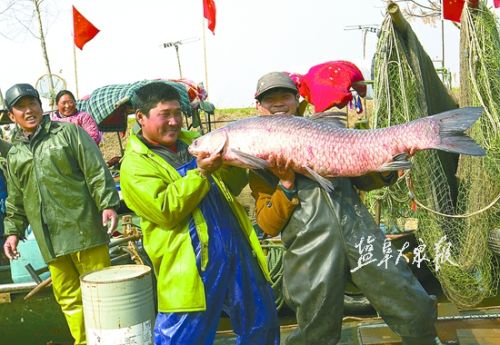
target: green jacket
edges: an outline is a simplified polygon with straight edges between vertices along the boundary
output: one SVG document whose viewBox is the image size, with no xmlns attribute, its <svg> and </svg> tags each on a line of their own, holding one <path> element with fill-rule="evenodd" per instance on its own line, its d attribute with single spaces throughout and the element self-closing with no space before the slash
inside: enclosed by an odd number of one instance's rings
<svg viewBox="0 0 500 345">
<path fill-rule="evenodd" d="M 30 224 L 33 230 L 43 257 L 47 263 L 60 256 L 108 243 L 109 239 L 102 221 L 101 210 L 119 207 L 119 200 L 114 181 L 97 146 L 83 129 L 73 124 L 50 121 L 46 115 L 31 140 L 26 139 L 20 130 L 13 134 L 12 147 L 8 154 L 7 177 L 7 212 L 5 220 L 5 236 L 13 234 L 23 237 L 26 227 Z"/>
<path fill-rule="evenodd" d="M 7 157 L 8 153 L 11 148 L 12 145 L 8 142 L 2 139 L 0 139 L 0 169 L 4 176 L 4 178 L 7 174 L 7 170 L 6 172 L 7 166 Z"/>
<path fill-rule="evenodd" d="M 189 170 L 184 178 L 169 164 L 145 145 L 137 136 L 133 135 L 129 139 L 120 172 L 120 182 L 122 194 L 127 206 L 140 216 L 144 247 L 152 262 L 157 279 L 158 301 L 158 311 L 163 312 L 178 312 L 201 311 L 206 309 L 205 290 L 196 265 L 196 259 L 189 232 L 189 220 L 192 215 L 202 249 L 201 261 L 203 271 L 209 260 L 207 244 L 209 240 L 206 222 L 198 206 L 209 190 L 211 184 L 207 178 L 200 175 L 197 169 Z M 247 182 L 246 171 L 238 168 L 223 168 L 212 175 L 239 222 L 254 252 L 265 277 L 270 280 L 265 258 L 252 225 L 244 209 L 235 199 L 231 193 L 238 194 Z M 178 139 L 188 144 L 199 134 L 194 132 L 182 131 Z"/>
<path fill-rule="evenodd" d="M 2 139 L 0 139 L 0 157 L 6 158 L 9 151 L 12 145 L 8 142 Z"/>
</svg>

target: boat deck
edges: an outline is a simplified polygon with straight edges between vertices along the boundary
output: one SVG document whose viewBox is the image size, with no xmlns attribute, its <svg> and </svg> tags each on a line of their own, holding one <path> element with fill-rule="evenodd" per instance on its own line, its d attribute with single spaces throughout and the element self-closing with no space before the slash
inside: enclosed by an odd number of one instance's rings
<svg viewBox="0 0 500 345">
<path fill-rule="evenodd" d="M 47 288 L 42 291 L 34 298 L 27 301 L 22 300 L 25 294 L 12 294 L 12 301 L 4 301 L 0 305 L 0 327 L 2 331 L 1 344 L 43 345 L 47 344 L 56 345 L 72 344 L 70 335 L 61 312 L 53 298 L 51 289 Z M 437 324 L 438 334 L 443 343 L 447 345 L 489 345 L 500 344 L 500 296 L 484 300 L 479 307 L 468 310 L 459 310 L 451 303 L 443 301 L 438 304 L 438 312 L 439 318 Z M 377 315 L 344 316 L 342 336 L 339 345 L 370 345 L 401 344 L 398 336 L 391 331 Z M 235 344 L 235 335 L 231 330 L 230 320 L 226 317 L 222 317 L 215 341 L 215 345 Z M 296 320 L 291 312 L 280 312 L 281 330 L 281 344 L 285 344 L 286 337 L 296 329 Z"/>
<path fill-rule="evenodd" d="M 70 335 L 63 316 L 54 299 L 51 287 L 41 290 L 37 295 L 27 300 L 23 299 L 29 290 L 0 295 L 0 328 L 2 332 L 0 340 L 0 344 L 27 345 L 61 345 L 72 344 Z M 459 310 L 445 298 L 440 289 L 439 283 L 427 284 L 427 292 L 438 296 L 438 320 L 436 324 L 439 338 L 446 345 L 495 345 L 500 344 L 500 294 L 486 299 L 477 307 L 466 310 Z M 390 345 L 401 344 L 399 337 L 388 328 L 382 319 L 374 315 L 345 315 L 343 322 L 342 336 L 339 345 Z M 236 338 L 231 329 L 230 320 L 222 315 L 214 345 L 224 345 L 234 344 Z M 281 344 L 285 344 L 286 337 L 297 328 L 296 321 L 293 313 L 289 310 L 285 309 L 280 311 L 281 337 Z M 0 272 L 0 278 L 8 272 Z"/>
<path fill-rule="evenodd" d="M 444 345 L 500 345 L 500 299 L 499 296 L 485 300 L 480 306 L 472 309 L 459 311 L 452 303 L 444 302 L 438 304 L 438 319 L 436 326 L 439 338 Z M 368 315 L 364 316 L 344 316 L 341 339 L 338 345 L 401 345 L 401 338 L 390 330 L 383 320 L 375 315 Z M 234 345 L 236 337 L 232 331 L 220 330 L 217 335 L 214 345 Z M 280 344 L 285 344 L 286 337 L 297 328 L 292 316 L 282 323 Z"/>
</svg>

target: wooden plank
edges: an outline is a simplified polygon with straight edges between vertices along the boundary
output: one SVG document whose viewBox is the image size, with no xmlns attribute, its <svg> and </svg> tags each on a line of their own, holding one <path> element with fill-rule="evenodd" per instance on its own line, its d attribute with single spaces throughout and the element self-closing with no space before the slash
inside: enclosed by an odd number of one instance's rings
<svg viewBox="0 0 500 345">
<path fill-rule="evenodd" d="M 442 341 L 452 341 L 456 340 L 457 334 L 457 329 L 486 329 L 491 330 L 500 328 L 500 319 L 497 318 L 493 319 L 486 319 L 452 320 L 442 320 L 437 322 L 436 325 L 438 336 Z"/>
<path fill-rule="evenodd" d="M 457 329 L 457 339 L 460 345 L 495 345 L 500 344 L 500 329 Z"/>
<path fill-rule="evenodd" d="M 361 345 L 380 345 L 401 344 L 401 338 L 388 327 L 384 324 L 377 324 L 379 325 L 374 325 L 360 326 L 358 329 L 358 337 Z"/>
<path fill-rule="evenodd" d="M 438 316 L 441 317 L 445 317 L 461 315 L 458 309 L 455 305 L 456 304 L 451 303 L 447 302 L 449 303 L 438 303 Z"/>
<path fill-rule="evenodd" d="M 11 294 L 9 293 L 0 293 L 0 304 L 7 303 L 11 303 Z"/>
<path fill-rule="evenodd" d="M 483 338 L 483 334 L 495 334 L 491 343 L 486 341 L 483 343 L 473 342 L 463 343 L 469 345 L 496 345 L 500 344 L 500 318 L 493 318 L 491 319 L 474 319 L 438 320 L 436 323 L 437 334 L 441 341 L 446 342 L 456 342 L 458 330 L 465 329 L 476 332 L 476 330 Z M 361 345 L 379 345 L 400 344 L 401 340 L 399 336 L 392 331 L 384 322 L 380 324 L 362 325 L 358 327 L 358 338 Z M 459 345 L 463 345 L 461 341 Z"/>
</svg>

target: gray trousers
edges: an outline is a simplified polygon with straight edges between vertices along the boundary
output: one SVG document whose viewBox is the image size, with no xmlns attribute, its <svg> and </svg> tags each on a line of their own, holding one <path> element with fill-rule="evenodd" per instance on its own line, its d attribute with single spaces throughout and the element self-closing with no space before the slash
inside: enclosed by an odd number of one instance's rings
<svg viewBox="0 0 500 345">
<path fill-rule="evenodd" d="M 390 243 L 385 243 L 390 247 L 384 247 L 385 236 L 376 224 L 347 179 L 335 179 L 335 190 L 331 193 L 327 193 L 314 182 L 302 177 L 297 179 L 300 203 L 282 234 L 282 239 L 286 249 L 284 256 L 284 294 L 286 302 L 296 313 L 298 329 L 287 338 L 286 345 L 336 345 L 341 338 L 344 292 L 345 286 L 350 274 L 353 281 L 392 330 L 401 336 L 404 344 L 435 344 L 436 331 L 434 325 L 437 316 L 435 299 L 429 296 L 415 277 L 403 257 L 396 263 L 398 252 Z M 383 262 L 384 253 L 394 256 Z M 361 264 L 366 264 L 351 273 Z"/>
</svg>

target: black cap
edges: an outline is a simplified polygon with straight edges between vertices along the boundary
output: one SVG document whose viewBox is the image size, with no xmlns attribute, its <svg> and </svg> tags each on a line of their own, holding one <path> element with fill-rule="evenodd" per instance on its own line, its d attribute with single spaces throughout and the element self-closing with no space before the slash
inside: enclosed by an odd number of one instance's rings
<svg viewBox="0 0 500 345">
<path fill-rule="evenodd" d="M 264 75 L 258 80 L 255 96 L 256 99 L 260 99 L 263 94 L 268 91 L 272 89 L 279 88 L 287 89 L 296 94 L 298 93 L 297 87 L 293 81 L 290 77 L 287 72 L 271 72 Z"/>
<path fill-rule="evenodd" d="M 15 84 L 6 91 L 5 96 L 5 101 L 6 105 L 9 110 L 23 97 L 28 96 L 37 98 L 40 103 L 41 103 L 38 91 L 30 84 Z"/>
</svg>

